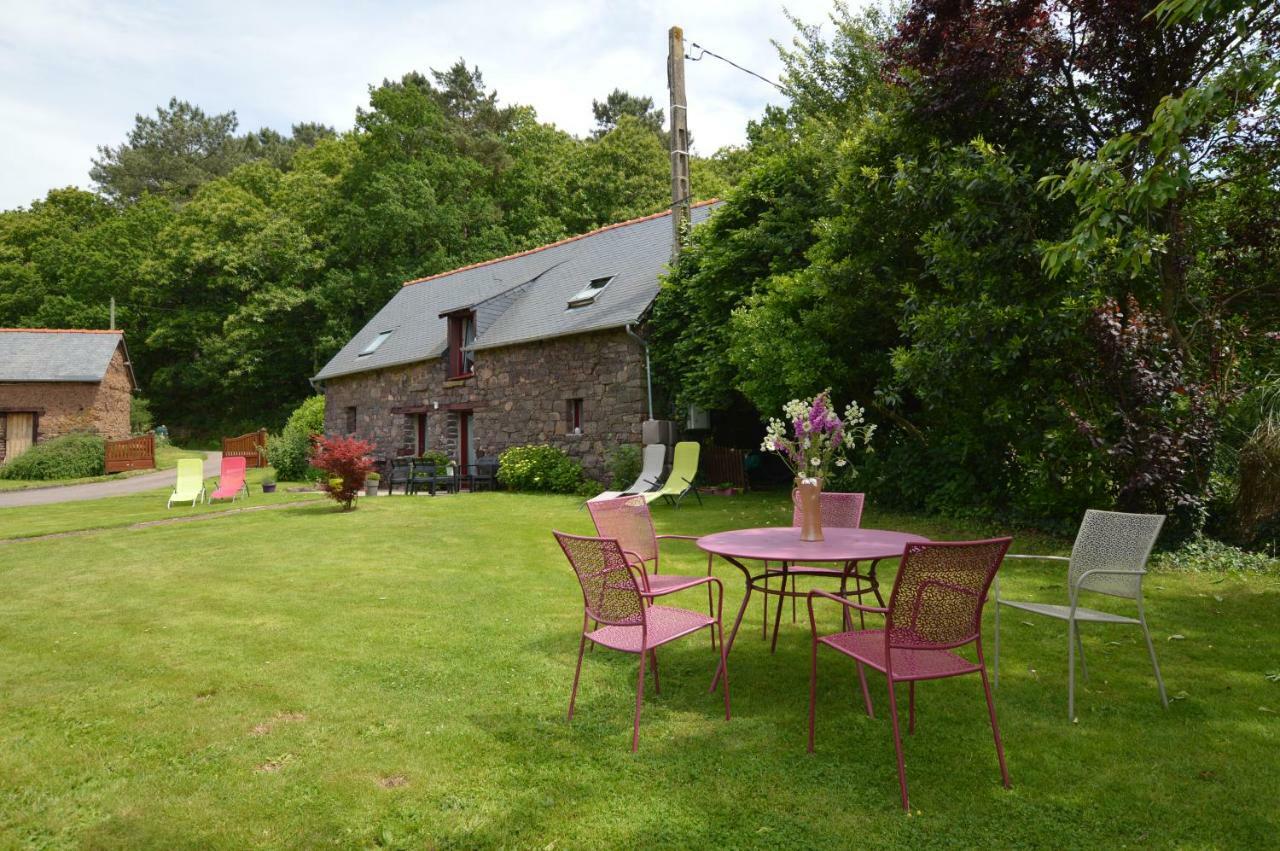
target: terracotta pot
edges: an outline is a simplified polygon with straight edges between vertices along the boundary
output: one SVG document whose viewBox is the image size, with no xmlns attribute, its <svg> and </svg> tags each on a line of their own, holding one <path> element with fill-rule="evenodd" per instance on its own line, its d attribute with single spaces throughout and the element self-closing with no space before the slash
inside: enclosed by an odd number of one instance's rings
<svg viewBox="0 0 1280 851">
<path fill-rule="evenodd" d="M 800 540 L 807 542 L 820 542 L 824 540 L 822 528 L 821 505 L 822 480 L 815 478 L 797 478 L 793 497 L 800 508 L 801 515 Z"/>
</svg>

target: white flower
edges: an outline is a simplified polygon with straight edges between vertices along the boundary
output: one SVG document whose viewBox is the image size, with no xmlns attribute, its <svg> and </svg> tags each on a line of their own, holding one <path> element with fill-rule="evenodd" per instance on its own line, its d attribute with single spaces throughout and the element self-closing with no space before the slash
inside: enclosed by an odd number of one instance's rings
<svg viewBox="0 0 1280 851">
<path fill-rule="evenodd" d="M 844 467 L 847 463 L 846 459 L 840 458 L 835 461 L 835 465 L 838 467 Z"/>
<path fill-rule="evenodd" d="M 810 464 L 815 467 L 821 465 L 821 459 L 816 457 L 810 460 Z"/>
</svg>

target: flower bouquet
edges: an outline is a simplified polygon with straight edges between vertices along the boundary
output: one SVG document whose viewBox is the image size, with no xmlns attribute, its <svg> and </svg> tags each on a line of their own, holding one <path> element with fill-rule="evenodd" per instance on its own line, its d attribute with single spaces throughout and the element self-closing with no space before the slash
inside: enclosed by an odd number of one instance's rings
<svg viewBox="0 0 1280 851">
<path fill-rule="evenodd" d="M 792 400 L 784 406 L 785 421 L 775 418 L 770 419 L 762 446 L 764 450 L 777 453 L 794 473 L 796 486 L 795 497 L 802 511 L 801 539 L 805 541 L 822 541 L 820 499 L 823 483 L 835 469 L 842 469 L 848 465 L 847 453 L 861 445 L 869 450 L 869 442 L 875 430 L 875 425 L 865 423 L 865 410 L 854 401 L 845 408 L 843 419 L 831 403 L 829 388 L 809 400 Z"/>
</svg>

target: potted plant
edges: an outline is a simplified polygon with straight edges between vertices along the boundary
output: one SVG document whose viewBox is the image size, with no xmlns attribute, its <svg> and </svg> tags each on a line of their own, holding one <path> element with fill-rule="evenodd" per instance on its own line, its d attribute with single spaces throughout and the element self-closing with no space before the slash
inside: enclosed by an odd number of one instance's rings
<svg viewBox="0 0 1280 851">
<path fill-rule="evenodd" d="M 276 474 L 268 472 L 261 481 L 263 493 L 274 493 L 276 489 Z"/>
<path fill-rule="evenodd" d="M 376 472 L 369 472 L 366 477 L 365 484 L 366 496 L 377 496 L 380 482 L 380 474 Z"/>
<path fill-rule="evenodd" d="M 738 490 L 732 482 L 724 482 L 714 486 L 713 491 L 716 495 L 723 496 L 733 496 L 737 494 Z"/>
</svg>

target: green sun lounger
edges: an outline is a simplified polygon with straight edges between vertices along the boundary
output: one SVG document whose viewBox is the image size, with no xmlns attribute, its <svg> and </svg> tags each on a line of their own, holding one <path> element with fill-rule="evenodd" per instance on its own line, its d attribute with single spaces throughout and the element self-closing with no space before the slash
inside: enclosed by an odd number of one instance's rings
<svg viewBox="0 0 1280 851">
<path fill-rule="evenodd" d="M 648 504 L 662 498 L 677 507 L 686 495 L 692 492 L 701 506 L 701 499 L 694 485 L 697 473 L 700 450 L 700 444 L 686 440 L 675 445 L 671 472 L 661 486 L 655 490 L 641 494 Z"/>
<path fill-rule="evenodd" d="M 205 493 L 203 474 L 203 459 L 179 459 L 177 466 L 177 478 L 174 490 L 168 500 L 167 507 L 171 507 L 174 502 L 185 502 L 189 500 L 194 507 L 204 497 Z"/>
</svg>

